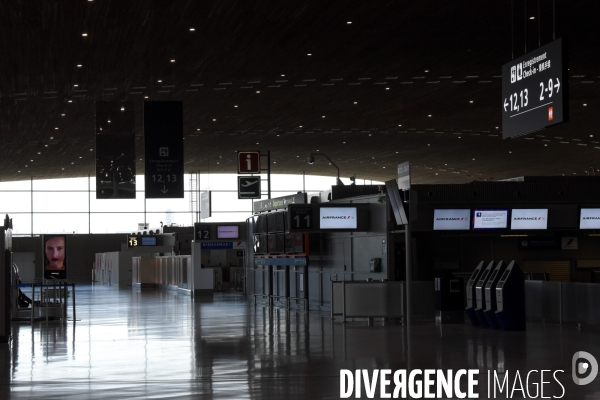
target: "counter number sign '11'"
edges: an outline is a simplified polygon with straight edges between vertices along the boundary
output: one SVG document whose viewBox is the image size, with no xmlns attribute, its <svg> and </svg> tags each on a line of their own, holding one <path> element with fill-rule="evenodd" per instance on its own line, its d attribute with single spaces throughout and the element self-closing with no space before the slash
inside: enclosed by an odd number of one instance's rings
<svg viewBox="0 0 600 400">
<path fill-rule="evenodd" d="M 568 120 L 568 95 L 566 73 L 567 69 L 565 53 L 562 39 L 556 40 L 502 66 L 502 122 L 503 140 L 540 130 L 550 126 L 564 122 Z"/>
</svg>

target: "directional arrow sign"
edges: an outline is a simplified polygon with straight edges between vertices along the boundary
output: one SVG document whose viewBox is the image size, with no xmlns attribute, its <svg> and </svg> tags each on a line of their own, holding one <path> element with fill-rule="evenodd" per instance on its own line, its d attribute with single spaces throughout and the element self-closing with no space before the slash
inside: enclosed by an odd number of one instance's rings
<svg viewBox="0 0 600 400">
<path fill-rule="evenodd" d="M 144 133 L 145 155 L 145 198 L 184 198 L 183 137 L 183 111 L 182 102 L 167 102 L 157 101 L 155 102 L 144 102 Z"/>
<path fill-rule="evenodd" d="M 238 199 L 260 199 L 261 195 L 260 176 L 238 176 Z"/>
</svg>

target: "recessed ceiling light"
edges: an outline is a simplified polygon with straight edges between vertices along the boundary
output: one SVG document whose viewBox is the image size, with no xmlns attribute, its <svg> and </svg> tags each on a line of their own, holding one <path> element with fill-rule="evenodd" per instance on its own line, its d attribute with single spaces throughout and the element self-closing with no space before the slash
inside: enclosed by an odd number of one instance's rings
<svg viewBox="0 0 600 400">
<path fill-rule="evenodd" d="M 384 165 L 383 169 L 387 168 L 385 167 Z"/>
<path fill-rule="evenodd" d="M 216 122 L 218 120 L 214 119 L 213 118 L 213 122 Z"/>
<path fill-rule="evenodd" d="M 281 77 L 285 77 L 285 74 L 281 74 Z"/>
<path fill-rule="evenodd" d="M 299 126 L 301 128 L 304 126 Z"/>
<path fill-rule="evenodd" d="M 195 28 L 191 27 L 193 28 L 188 29 L 193 32 L 194 30 L 195 32 Z"/>
<path fill-rule="evenodd" d="M 77 64 L 77 67 L 80 68 L 82 67 L 82 64 Z"/>
<path fill-rule="evenodd" d="M 401 127 L 403 125 L 400 124 L 397 126 Z"/>
<path fill-rule="evenodd" d="M 473 102 L 471 99 L 470 103 L 472 104 Z"/>
<path fill-rule="evenodd" d="M 310 53 L 308 53 L 307 56 L 312 56 L 312 54 Z"/>
<path fill-rule="evenodd" d="M 142 161 L 142 158 L 138 159 L 141 161 Z"/>
<path fill-rule="evenodd" d="M 509 151 L 509 154 L 512 154 L 512 151 Z"/>
<path fill-rule="evenodd" d="M 74 164 L 74 162 L 71 162 L 71 164 Z"/>
<path fill-rule="evenodd" d="M 40 152 L 36 153 L 39 155 L 42 153 Z"/>
<path fill-rule="evenodd" d="M 162 80 L 159 80 L 156 82 L 161 83 L 162 83 Z"/>
<path fill-rule="evenodd" d="M 111 120 L 108 120 L 108 123 L 111 123 Z"/>
<path fill-rule="evenodd" d="M 33 159 L 29 160 L 32 162 L 33 162 Z"/>
<path fill-rule="evenodd" d="M 55 138 L 51 137 L 50 136 L 50 140 L 53 140 Z"/>
<path fill-rule="evenodd" d="M 80 159 L 82 159 L 82 156 L 79 156 Z"/>
<path fill-rule="evenodd" d="M 278 133 L 277 137 L 281 136 L 279 135 Z"/>
<path fill-rule="evenodd" d="M 77 84 L 72 85 L 75 87 L 76 87 L 80 86 Z"/>
<path fill-rule="evenodd" d="M 90 148 L 90 151 L 92 151 L 94 150 Z"/>
<path fill-rule="evenodd" d="M 20 171 L 19 169 L 18 173 L 22 172 Z"/>
<path fill-rule="evenodd" d="M 532 16 L 528 19 L 532 20 L 535 20 L 535 16 Z"/>
<path fill-rule="evenodd" d="M 357 103 L 358 102 L 354 102 L 355 106 Z"/>
<path fill-rule="evenodd" d="M 46 147 L 48 147 L 47 143 L 45 146 Z"/>
<path fill-rule="evenodd" d="M 171 63 L 175 63 L 176 60 L 175 59 L 171 59 L 170 61 Z"/>
<path fill-rule="evenodd" d="M 89 35 L 86 33 L 82 33 L 83 38 L 84 37 L 87 37 Z"/>
<path fill-rule="evenodd" d="M 499 127 L 495 127 L 495 129 L 499 129 Z"/>
<path fill-rule="evenodd" d="M 56 127 L 55 126 L 55 130 L 58 130 L 60 128 Z"/>
<path fill-rule="evenodd" d="M 585 102 L 583 105 L 584 107 L 588 105 L 586 104 Z"/>
<path fill-rule="evenodd" d="M 64 117 L 66 115 L 64 113 L 60 115 Z"/>
<path fill-rule="evenodd" d="M 346 142 L 343 142 L 343 144 L 346 144 Z"/>
<path fill-rule="evenodd" d="M 148 99 L 150 97 L 148 96 L 144 96 L 145 99 Z"/>
<path fill-rule="evenodd" d="M 349 25 L 352 24 L 352 21 L 347 21 L 348 26 Z"/>
<path fill-rule="evenodd" d="M 234 105 L 234 108 L 238 108 L 238 105 Z"/>
<path fill-rule="evenodd" d="M 197 131 L 200 131 L 202 129 L 198 128 L 197 127 Z"/>
<path fill-rule="evenodd" d="M 322 118 L 326 118 L 325 114 L 324 116 L 323 114 Z"/>
<path fill-rule="evenodd" d="M 591 136 L 590 134 L 590 137 L 594 137 L 593 133 Z"/>
<path fill-rule="evenodd" d="M 125 108 L 123 107 L 121 107 L 121 111 L 125 111 Z"/>
<path fill-rule="evenodd" d="M 428 114 L 428 117 L 432 117 L 431 113 L 429 116 Z"/>
<path fill-rule="evenodd" d="M 260 142 L 255 143 L 258 145 L 259 143 Z"/>
<path fill-rule="evenodd" d="M 386 87 L 386 90 L 389 90 L 389 87 Z"/>
<path fill-rule="evenodd" d="M 423 71 L 426 73 L 427 73 L 430 71 L 428 70 Z"/>
</svg>

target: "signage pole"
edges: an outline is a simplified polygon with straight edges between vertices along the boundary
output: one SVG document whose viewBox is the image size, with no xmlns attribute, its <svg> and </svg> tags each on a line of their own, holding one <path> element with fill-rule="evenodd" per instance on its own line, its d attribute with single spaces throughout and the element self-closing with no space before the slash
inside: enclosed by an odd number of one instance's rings
<svg viewBox="0 0 600 400">
<path fill-rule="evenodd" d="M 271 182 L 270 178 L 271 170 L 270 155 L 270 151 L 267 151 L 267 172 L 268 192 L 268 199 L 271 199 Z"/>
<path fill-rule="evenodd" d="M 408 328 L 411 324 L 411 319 L 412 314 L 411 305 L 412 273 L 411 256 L 411 232 L 410 223 L 405 225 L 405 244 L 406 266 L 405 288 L 406 300 L 406 325 Z"/>
</svg>

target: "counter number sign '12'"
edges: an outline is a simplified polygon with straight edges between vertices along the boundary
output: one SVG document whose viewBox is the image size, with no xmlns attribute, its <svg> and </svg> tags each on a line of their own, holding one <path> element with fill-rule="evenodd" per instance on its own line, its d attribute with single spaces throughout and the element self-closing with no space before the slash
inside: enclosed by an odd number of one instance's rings
<svg viewBox="0 0 600 400">
<path fill-rule="evenodd" d="M 145 155 L 145 190 L 146 198 L 184 198 L 183 181 L 183 111 L 182 102 L 155 101 L 157 102 L 144 102 L 144 133 Z"/>
<path fill-rule="evenodd" d="M 566 73 L 567 69 L 563 39 L 558 39 L 502 66 L 502 126 L 503 138 L 506 139 L 537 131 L 568 120 L 568 95 Z"/>
</svg>

